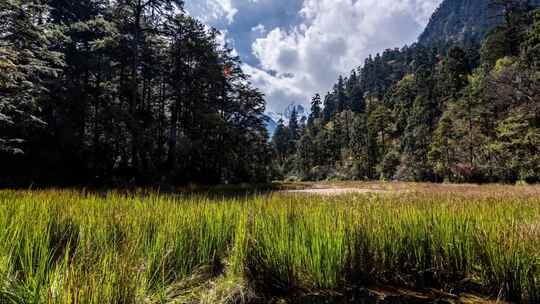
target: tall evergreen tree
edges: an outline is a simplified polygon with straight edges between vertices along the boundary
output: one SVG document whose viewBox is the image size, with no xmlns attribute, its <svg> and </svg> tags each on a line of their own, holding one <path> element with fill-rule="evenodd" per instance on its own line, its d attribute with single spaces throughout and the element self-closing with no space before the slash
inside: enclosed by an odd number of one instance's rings
<svg viewBox="0 0 540 304">
<path fill-rule="evenodd" d="M 278 125 L 272 139 L 272 143 L 278 157 L 282 162 L 286 158 L 290 150 L 290 133 L 289 129 L 285 126 L 284 122 L 281 118 L 278 122 Z"/>
<path fill-rule="evenodd" d="M 313 126 L 314 122 L 321 117 L 321 110 L 322 112 L 321 105 L 321 98 L 319 94 L 318 93 L 312 98 L 311 103 L 311 107 L 309 116 L 308 121 L 308 127 L 309 127 Z"/>
<path fill-rule="evenodd" d="M 435 129 L 432 142 L 430 146 L 429 157 L 430 163 L 433 164 L 434 172 L 446 180 L 451 181 L 453 177 L 452 174 L 452 170 L 455 165 L 455 142 L 456 132 L 453 127 L 452 117 L 450 112 L 446 112 L 439 121 L 436 129 Z"/>
<path fill-rule="evenodd" d="M 46 82 L 58 75 L 59 69 L 63 65 L 62 54 L 52 51 L 52 46 L 54 37 L 53 29 L 44 24 L 49 8 L 40 1 L 29 0 L 25 1 L 11 0 L 6 0 L 0 3 L 0 137 L 0 151 L 22 153 L 21 144 L 30 134 L 33 127 L 46 125 L 40 117 L 39 108 L 39 100 L 47 90 Z"/>
<path fill-rule="evenodd" d="M 325 97 L 324 100 L 324 106 L 322 118 L 325 123 L 329 121 L 335 113 L 337 109 L 337 106 L 333 95 L 328 92 Z"/>
<path fill-rule="evenodd" d="M 348 109 L 347 94 L 346 96 L 345 82 L 344 78 L 340 75 L 338 81 L 334 89 L 334 93 L 336 100 L 337 106 L 336 111 L 337 109 L 337 113 L 340 113 L 347 109 Z"/>
<path fill-rule="evenodd" d="M 468 79 L 467 78 L 471 71 L 466 52 L 461 48 L 456 46 L 451 48 L 444 62 L 444 71 L 446 75 L 444 75 L 447 79 L 447 83 L 444 90 L 449 90 L 445 94 L 449 93 L 452 98 L 456 99 L 458 94 L 467 84 Z"/>
<path fill-rule="evenodd" d="M 18 151 L 23 147 L 27 155 L 0 157 L 0 182 L 29 181 L 52 183 L 109 183 L 118 181 L 148 183 L 160 181 L 215 183 L 219 182 L 258 181 L 268 179 L 269 147 L 262 117 L 265 107 L 263 95 L 252 87 L 237 58 L 217 42 L 217 32 L 184 13 L 181 1 L 152 0 L 148 1 L 48 0 L 49 6 L 41 5 L 41 1 L 10 0 L 1 3 L 0 74 L 0 134 L 2 150 Z M 31 121 L 43 126 L 39 132 L 30 132 Z M 13 146 L 23 140 L 27 140 L 23 145 Z"/>
<path fill-rule="evenodd" d="M 348 80 L 347 88 L 349 103 L 350 101 L 350 109 L 355 113 L 363 113 L 366 107 L 364 99 L 364 93 L 361 88 L 360 80 L 357 75 L 356 71 L 353 70 Z"/>
</svg>

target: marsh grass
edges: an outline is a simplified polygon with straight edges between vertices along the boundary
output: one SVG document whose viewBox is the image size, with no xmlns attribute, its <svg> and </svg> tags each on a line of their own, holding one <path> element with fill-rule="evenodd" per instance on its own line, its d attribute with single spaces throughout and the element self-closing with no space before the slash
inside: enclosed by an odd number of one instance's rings
<svg viewBox="0 0 540 304">
<path fill-rule="evenodd" d="M 395 195 L 351 195 L 336 197 L 297 196 L 280 194 L 217 199 L 198 195 L 161 195 L 157 193 L 88 193 L 81 191 L 5 191 L 0 191 L 0 303 L 155 303 L 182 302 L 219 303 L 248 302 L 255 294 L 269 297 L 316 293 L 345 293 L 357 286 L 380 284 L 403 286 L 419 289 L 434 287 L 451 292 L 468 289 L 462 282 L 472 282 L 481 293 L 514 301 L 538 303 L 540 292 L 540 197 L 506 191 L 499 195 L 460 195 L 454 192 L 414 192 Z"/>
</svg>

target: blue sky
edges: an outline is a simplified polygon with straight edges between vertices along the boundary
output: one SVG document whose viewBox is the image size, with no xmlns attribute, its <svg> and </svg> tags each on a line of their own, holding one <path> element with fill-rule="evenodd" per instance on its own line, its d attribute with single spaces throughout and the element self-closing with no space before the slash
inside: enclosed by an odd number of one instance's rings
<svg viewBox="0 0 540 304">
<path fill-rule="evenodd" d="M 224 41 L 237 52 L 244 63 L 243 68 L 251 77 L 252 83 L 267 95 L 267 111 L 280 112 L 288 105 L 292 103 L 307 105 L 312 95 L 317 92 L 323 94 L 330 90 L 340 74 L 346 74 L 361 64 L 369 54 L 375 54 L 387 48 L 399 47 L 414 42 L 428 21 L 431 14 L 442 0 L 186 0 L 186 9 L 191 14 L 222 31 Z"/>
</svg>

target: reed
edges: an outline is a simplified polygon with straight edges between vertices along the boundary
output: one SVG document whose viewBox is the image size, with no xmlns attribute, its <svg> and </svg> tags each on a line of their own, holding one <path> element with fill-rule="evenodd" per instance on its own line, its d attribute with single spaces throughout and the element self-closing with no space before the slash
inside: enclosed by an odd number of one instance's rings
<svg viewBox="0 0 540 304">
<path fill-rule="evenodd" d="M 413 288 L 434 287 L 451 290 L 464 281 L 473 282 L 487 295 L 536 304 L 540 299 L 540 197 L 524 196 L 507 191 L 500 195 L 464 195 L 442 192 L 416 192 L 391 195 L 349 195 L 331 198 L 325 197 L 279 194 L 216 199 L 198 195 L 162 195 L 158 193 L 93 193 L 66 190 L 18 191 L 2 190 L 0 196 L 0 303 L 164 303 L 183 298 L 196 287 L 190 283 L 197 274 L 205 273 L 197 288 L 204 282 L 227 282 L 216 294 L 224 294 L 228 291 L 243 294 L 231 285 L 237 282 L 248 285 L 260 295 L 280 295 L 322 292 L 344 292 L 357 286 L 377 284 L 407 285 Z"/>
</svg>

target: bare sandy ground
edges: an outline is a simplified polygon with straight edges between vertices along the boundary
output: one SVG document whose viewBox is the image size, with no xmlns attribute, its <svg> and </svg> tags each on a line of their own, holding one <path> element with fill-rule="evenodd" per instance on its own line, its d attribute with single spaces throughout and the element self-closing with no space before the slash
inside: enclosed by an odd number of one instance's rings
<svg viewBox="0 0 540 304">
<path fill-rule="evenodd" d="M 367 194 L 371 193 L 380 194 L 385 194 L 394 193 L 397 191 L 392 191 L 372 189 L 352 188 L 312 188 L 314 189 L 291 190 L 283 191 L 284 193 L 301 194 L 315 195 L 328 196 L 335 196 L 349 194 Z"/>
<path fill-rule="evenodd" d="M 280 192 L 285 193 L 328 196 L 336 196 L 350 194 L 400 194 L 413 192 L 422 193 L 436 193 L 448 195 L 449 194 L 464 195 L 473 197 L 498 196 L 523 197 L 540 197 L 540 185 L 516 186 L 511 185 L 491 184 L 482 185 L 472 184 L 443 184 L 421 183 L 387 182 L 316 182 L 314 183 L 296 183 L 284 184 L 284 189 Z"/>
</svg>

